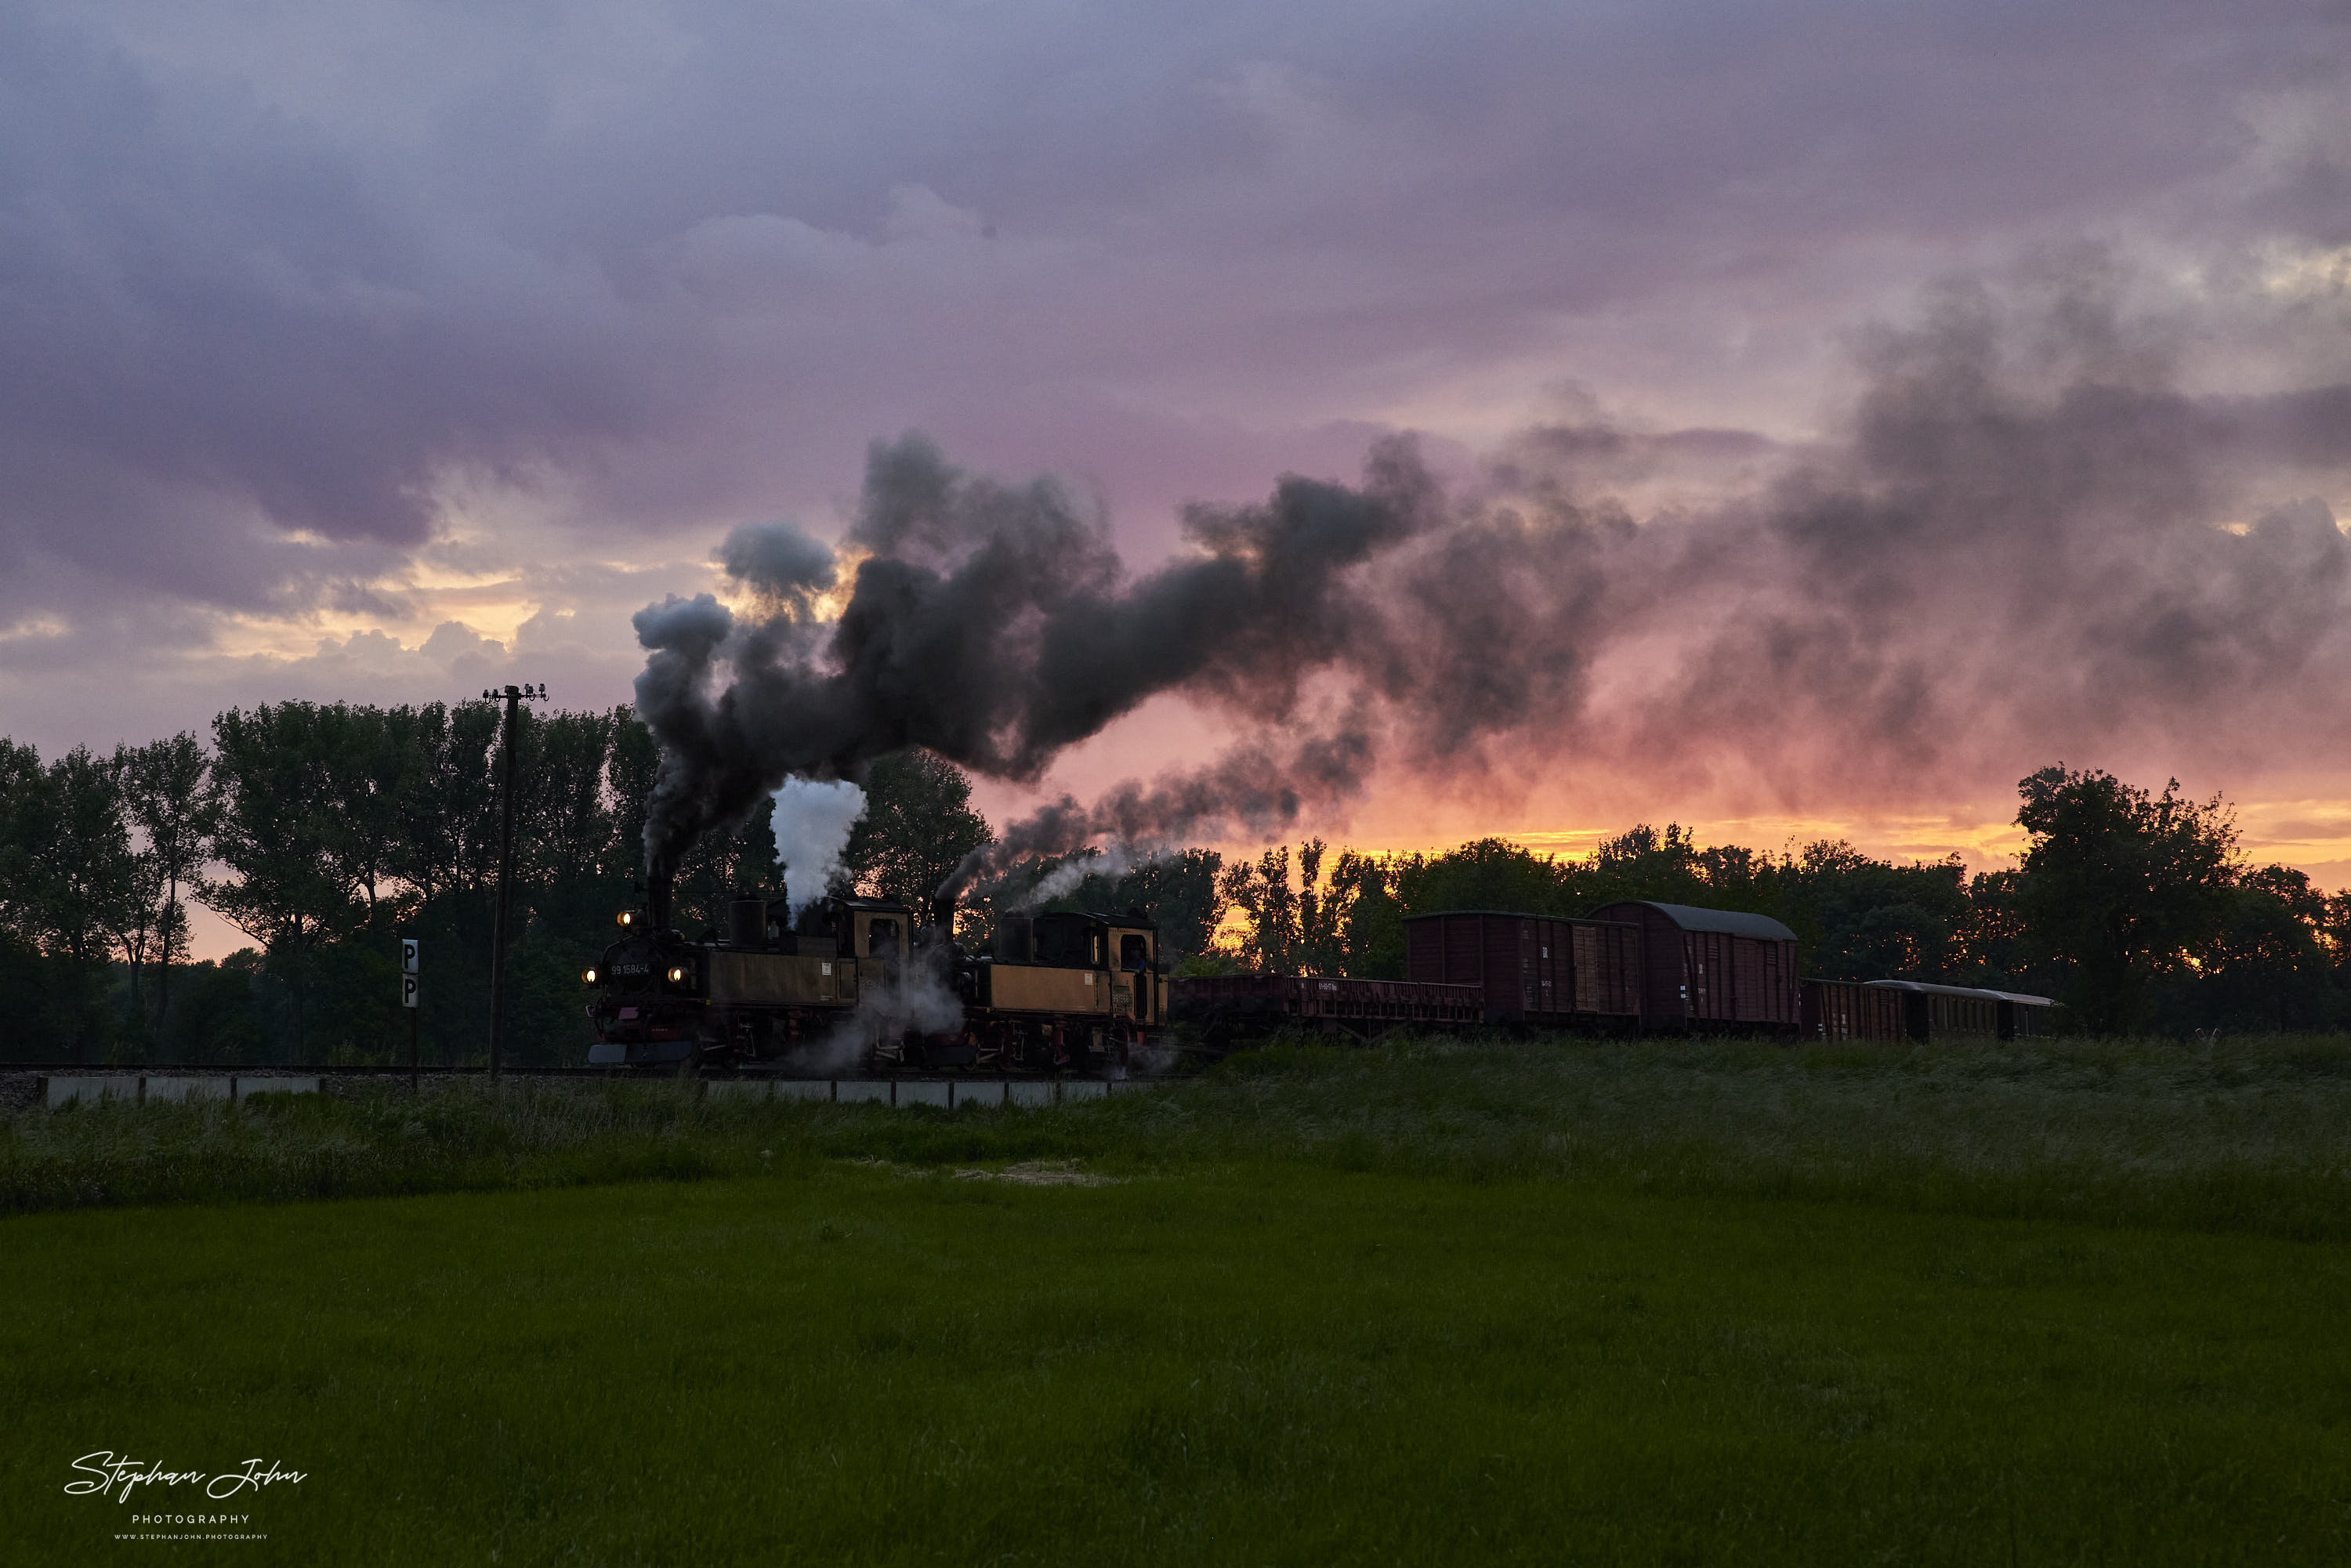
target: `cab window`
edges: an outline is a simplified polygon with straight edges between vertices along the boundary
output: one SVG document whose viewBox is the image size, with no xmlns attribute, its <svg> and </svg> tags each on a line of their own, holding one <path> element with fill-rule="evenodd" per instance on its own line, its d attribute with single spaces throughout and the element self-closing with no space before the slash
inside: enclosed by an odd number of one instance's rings
<svg viewBox="0 0 2351 1568">
<path fill-rule="evenodd" d="M 876 918 L 869 924 L 867 955 L 873 956 L 896 956 L 898 946 L 898 923 L 893 919 Z"/>
<path fill-rule="evenodd" d="M 1144 936 L 1138 934 L 1123 934 L 1120 939 L 1120 968 L 1130 971 L 1142 971 L 1149 966 L 1149 942 Z"/>
</svg>

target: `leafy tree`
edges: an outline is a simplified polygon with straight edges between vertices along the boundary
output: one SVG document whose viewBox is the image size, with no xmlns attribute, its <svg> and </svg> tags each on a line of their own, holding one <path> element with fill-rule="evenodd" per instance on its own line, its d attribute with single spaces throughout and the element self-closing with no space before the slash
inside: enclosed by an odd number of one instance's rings
<svg viewBox="0 0 2351 1568">
<path fill-rule="evenodd" d="M 385 722 L 404 757 L 393 812 L 399 838 L 388 868 L 421 900 L 428 903 L 450 894 L 482 890 L 493 884 L 496 870 L 498 824 L 492 758 L 499 723 L 496 705 L 473 700 L 453 706 L 438 703 L 392 710 Z"/>
<path fill-rule="evenodd" d="M 1376 858 L 1349 851 L 1342 852 L 1332 873 L 1331 898 L 1342 907 L 1336 922 L 1343 974 L 1354 977 L 1399 979 L 1405 977 L 1405 961 L 1402 901 L 1396 890 L 1398 863 L 1394 857 Z"/>
<path fill-rule="evenodd" d="M 37 748 L 0 737 L 0 924 L 29 948 L 37 944 L 43 922 L 32 867 L 33 846 L 38 838 L 47 783 Z"/>
<path fill-rule="evenodd" d="M 864 814 L 852 831 L 841 860 L 852 883 L 869 895 L 898 900 L 921 910 L 968 853 L 992 841 L 993 834 L 984 817 L 970 807 L 971 780 L 960 768 L 925 750 L 909 749 L 875 761 L 863 785 L 867 801 Z"/>
<path fill-rule="evenodd" d="M 2119 1033 L 2146 1024 L 2152 983 L 2191 966 L 2223 932 L 2230 914 L 2236 839 L 2232 818 L 2218 795 L 2203 803 L 2184 799 L 2175 779 L 2158 797 L 2100 771 L 2068 771 L 2060 763 L 2021 780 L 2018 823 L 2028 831 L 2019 910 L 2030 945 L 2063 977 L 2064 996 L 2083 1025 L 2097 1033 Z"/>
<path fill-rule="evenodd" d="M 1224 870 L 1219 890 L 1228 903 L 1240 913 L 1247 923 L 1239 942 L 1239 956 L 1245 967 L 1258 973 L 1295 973 L 1303 959 L 1300 896 L 1290 884 L 1290 852 L 1285 844 L 1265 851 L 1256 862 L 1242 862 Z"/>
<path fill-rule="evenodd" d="M 2321 936 L 2328 920 L 2328 901 L 2302 872 L 2275 864 L 2244 873 L 2230 891 L 2224 919 L 2215 940 L 2193 963 L 2193 982 L 2166 1010 L 2202 1025 L 2277 1030 L 2325 1028 L 2335 1020 L 2336 1004 L 2330 962 Z"/>
<path fill-rule="evenodd" d="M 1107 892 L 1107 896 L 1092 907 L 1122 910 L 1134 906 L 1144 910 L 1159 926 L 1162 944 L 1176 957 L 1202 954 L 1212 945 L 1225 908 L 1217 885 L 1223 859 L 1216 850 L 1187 849 L 1136 865 Z"/>
<path fill-rule="evenodd" d="M 33 748 L 10 747 L 0 759 L 10 787 L 6 808 L 9 871 L 7 901 L 9 920 L 27 946 L 46 956 L 47 988 L 63 1016 L 77 1060 L 105 1042 L 111 1021 L 102 1007 L 108 960 L 119 934 L 135 924 L 130 907 L 136 895 L 137 862 L 130 842 L 119 780 L 110 761 L 78 747 L 43 768 Z"/>
<path fill-rule="evenodd" d="M 172 955 L 183 946 L 187 922 L 180 894 L 183 886 L 193 886 L 211 853 L 211 840 L 219 821 L 219 803 L 210 785 L 209 761 L 199 737 L 190 731 L 141 747 L 118 749 L 117 763 L 130 820 L 145 837 L 153 873 L 162 883 L 162 902 L 156 916 L 159 1034 L 168 1041 Z"/>
<path fill-rule="evenodd" d="M 111 949 L 113 933 L 130 923 L 124 906 L 131 901 L 133 861 L 120 786 L 110 762 L 78 747 L 48 766 L 26 800 L 26 866 L 37 937 L 49 951 L 81 966 L 102 966 Z"/>
<path fill-rule="evenodd" d="M 1957 983 L 2032 991 L 2051 983 L 2032 968 L 2032 955 L 2024 926 L 2022 870 L 2007 868 L 1976 874 L 1968 883 L 1968 912 L 1956 943 Z"/>
<path fill-rule="evenodd" d="M 355 925 L 358 888 L 347 841 L 344 727 L 315 705 L 288 703 L 225 712 L 215 717 L 214 775 L 221 789 L 222 814 L 215 838 L 215 856 L 235 879 L 204 882 L 197 896 L 259 940 L 289 983 L 294 1009 L 294 1046 L 298 1056 L 306 1050 L 311 956 L 321 943 Z"/>
<path fill-rule="evenodd" d="M 1521 846 L 1498 838 L 1477 840 L 1435 857 L 1405 856 L 1396 866 L 1395 891 L 1405 915 L 1414 915 L 1456 909 L 1479 909 L 1560 915 L 1581 912 L 1569 909 L 1570 894 L 1558 863 L 1550 857 L 1538 857 Z"/>
<path fill-rule="evenodd" d="M 263 956 L 250 947 L 240 949 L 216 964 L 205 960 L 190 966 L 186 996 L 179 1019 L 179 1038 L 189 1060 L 205 1063 L 257 1064 L 268 1059 L 267 1037 L 259 996 L 263 965 Z"/>
<path fill-rule="evenodd" d="M 1834 979 L 1912 978 L 1951 984 L 1965 962 L 1959 946 L 1970 915 L 1962 866 L 1957 859 L 1903 866 L 1870 858 L 1844 841 L 1819 841 L 1776 867 L 1783 918 L 1808 938 L 1809 973 Z M 1760 888 L 1761 876 L 1750 879 L 1750 890 Z"/>
<path fill-rule="evenodd" d="M 131 851 L 126 872 L 122 873 L 118 897 L 110 902 L 111 923 L 109 930 L 128 968 L 134 1020 L 144 1021 L 145 1010 L 142 982 L 149 952 L 162 924 L 164 883 L 159 862 L 150 851 Z"/>
<path fill-rule="evenodd" d="M 517 854 L 525 880 L 542 887 L 602 868 L 615 831 L 615 812 L 605 785 L 606 769 L 618 724 L 618 713 L 559 712 L 535 717 L 523 728 L 517 771 Z"/>
</svg>

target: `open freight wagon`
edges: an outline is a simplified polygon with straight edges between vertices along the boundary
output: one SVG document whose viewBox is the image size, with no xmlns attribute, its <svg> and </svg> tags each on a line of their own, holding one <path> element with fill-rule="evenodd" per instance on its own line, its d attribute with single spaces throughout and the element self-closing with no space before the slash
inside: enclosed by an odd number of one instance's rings
<svg viewBox="0 0 2351 1568">
<path fill-rule="evenodd" d="M 1479 1022 L 1481 997 L 1476 987 L 1364 978 L 1266 974 L 1178 977 L 1170 983 L 1173 1016 L 1196 1030 L 1212 1050 L 1285 1028 L 1302 1028 L 1369 1040 L 1394 1029 L 1458 1030 Z"/>
</svg>

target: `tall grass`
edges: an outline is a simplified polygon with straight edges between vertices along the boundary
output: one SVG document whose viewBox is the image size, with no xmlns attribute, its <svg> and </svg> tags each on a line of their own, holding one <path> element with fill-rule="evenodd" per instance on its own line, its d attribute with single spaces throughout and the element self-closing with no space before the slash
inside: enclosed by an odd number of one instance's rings
<svg viewBox="0 0 2351 1568">
<path fill-rule="evenodd" d="M 674 1083 L 448 1082 L 414 1096 L 399 1083 L 372 1084 L 353 1095 L 19 1112 L 0 1122 L 0 1210 L 214 1200 L 261 1201 L 805 1170 L 828 1158 L 877 1158 L 913 1167 L 1070 1156 L 1123 1169 L 1280 1162 L 1466 1178 L 1595 1181 L 1659 1191 L 1868 1200 L 1924 1209 L 2314 1238 L 2351 1238 L 2351 1037 L 2279 1037 L 2195 1044 L 2154 1040 L 2074 1040 L 1931 1050 L 1796 1049 L 1740 1041 L 1404 1040 L 1366 1051 L 1289 1044 L 1238 1055 L 1196 1080 L 1052 1110 L 930 1110 L 733 1100 Z"/>
</svg>

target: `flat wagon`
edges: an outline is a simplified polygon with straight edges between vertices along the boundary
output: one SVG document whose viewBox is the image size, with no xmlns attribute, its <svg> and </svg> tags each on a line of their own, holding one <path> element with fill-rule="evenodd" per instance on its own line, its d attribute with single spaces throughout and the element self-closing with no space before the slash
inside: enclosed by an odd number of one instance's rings
<svg viewBox="0 0 2351 1568">
<path fill-rule="evenodd" d="M 1243 975 L 1177 977 L 1169 982 L 1171 1015 L 1198 1030 L 1212 1048 L 1283 1027 L 1309 1027 L 1348 1033 L 1367 1040 L 1398 1027 L 1458 1028 L 1479 1022 L 1481 994 L 1473 986 L 1310 976 Z"/>
</svg>

